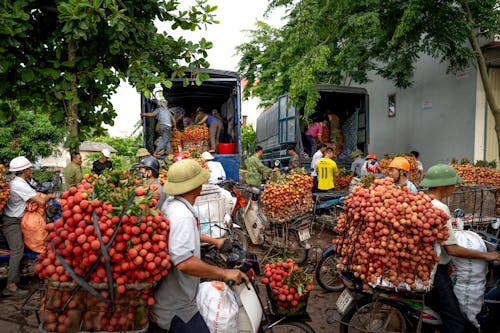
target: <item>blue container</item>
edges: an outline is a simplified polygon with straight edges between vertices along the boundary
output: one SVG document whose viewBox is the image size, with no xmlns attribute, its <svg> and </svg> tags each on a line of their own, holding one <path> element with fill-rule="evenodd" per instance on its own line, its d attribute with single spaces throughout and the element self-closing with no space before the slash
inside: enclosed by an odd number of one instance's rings
<svg viewBox="0 0 500 333">
<path fill-rule="evenodd" d="M 227 180 L 228 179 L 232 179 L 236 181 L 237 182 L 239 182 L 239 168 L 241 160 L 239 155 L 237 154 L 216 154 L 218 155 L 214 155 L 214 161 L 217 161 L 221 163 L 225 171 Z"/>
</svg>

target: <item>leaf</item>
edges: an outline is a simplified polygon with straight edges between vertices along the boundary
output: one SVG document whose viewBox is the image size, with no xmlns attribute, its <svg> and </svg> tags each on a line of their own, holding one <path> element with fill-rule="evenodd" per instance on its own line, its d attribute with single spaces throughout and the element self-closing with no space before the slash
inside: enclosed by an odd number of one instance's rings
<svg viewBox="0 0 500 333">
<path fill-rule="evenodd" d="M 30 69 L 24 69 L 21 71 L 21 75 L 23 82 L 27 83 L 31 82 L 34 78 L 34 72 Z"/>
</svg>

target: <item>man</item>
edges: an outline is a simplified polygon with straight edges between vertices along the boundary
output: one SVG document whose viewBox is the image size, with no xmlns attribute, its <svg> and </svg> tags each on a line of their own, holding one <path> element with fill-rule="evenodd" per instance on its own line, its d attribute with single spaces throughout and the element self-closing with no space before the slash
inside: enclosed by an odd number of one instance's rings
<svg viewBox="0 0 500 333">
<path fill-rule="evenodd" d="M 259 187 L 261 186 L 263 174 L 270 173 L 273 169 L 267 167 L 261 162 L 260 158 L 263 153 L 263 148 L 260 146 L 255 146 L 255 154 L 245 160 L 245 164 L 247 171 L 246 181 L 248 185 Z M 275 170 L 279 170 L 277 167 Z"/>
<path fill-rule="evenodd" d="M 311 165 L 311 175 L 313 178 L 313 191 L 317 190 L 318 179 L 317 178 L 318 175 L 316 171 L 316 165 L 319 160 L 325 155 L 327 147 L 325 143 L 321 143 L 318 145 L 318 149 L 314 154 L 312 158 Z"/>
<path fill-rule="evenodd" d="M 408 173 L 410 170 L 410 165 L 407 159 L 403 157 L 395 157 L 389 165 L 389 169 L 388 174 L 394 181 L 394 185 L 401 187 L 406 186 L 410 192 L 418 193 L 416 186 L 408 179 Z"/>
<path fill-rule="evenodd" d="M 196 110 L 195 123 L 200 124 L 205 123 L 209 130 L 209 138 L 210 148 L 209 152 L 215 152 L 217 148 L 218 142 L 219 144 L 220 135 L 223 129 L 223 124 L 221 120 L 214 116 L 209 114 L 204 113 L 202 108 L 200 107 Z"/>
<path fill-rule="evenodd" d="M 101 151 L 101 155 L 99 159 L 93 162 L 92 172 L 98 175 L 99 175 L 106 169 L 112 169 L 113 167 L 112 162 L 108 160 L 111 156 L 111 151 L 107 148 L 106 148 Z"/>
<path fill-rule="evenodd" d="M 10 249 L 9 269 L 6 287 L 2 293 L 5 296 L 23 296 L 27 295 L 28 291 L 22 289 L 17 285 L 20 281 L 20 265 L 23 255 L 24 245 L 20 223 L 25 211 L 27 201 L 30 199 L 42 206 L 46 204 L 49 199 L 55 198 L 55 194 L 48 194 L 42 198 L 27 182 L 31 175 L 31 163 L 25 156 L 18 156 L 10 161 L 9 167 L 9 171 L 15 173 L 15 178 L 9 183 L 10 189 L 10 196 L 3 211 L 1 230 L 5 238 Z"/>
<path fill-rule="evenodd" d="M 361 176 L 361 169 L 365 161 L 362 156 L 363 154 L 362 150 L 356 149 L 350 155 L 350 156 L 353 161 L 350 169 L 351 173 L 350 174 L 351 176 L 360 178 Z"/>
<path fill-rule="evenodd" d="M 333 190 L 335 186 L 335 177 L 338 171 L 336 163 L 333 159 L 334 155 L 334 152 L 332 148 L 327 148 L 324 157 L 319 159 L 316 165 L 316 171 L 318 175 L 317 177 L 318 181 L 318 191 L 326 191 Z"/>
<path fill-rule="evenodd" d="M 139 162 L 143 157 L 149 156 L 151 155 L 149 151 L 145 148 L 139 148 L 136 153 L 136 157 Z"/>
<path fill-rule="evenodd" d="M 423 179 L 424 175 L 424 170 L 422 162 L 418 159 L 419 157 L 419 152 L 415 151 L 411 151 L 410 154 L 414 156 L 417 162 L 417 169 L 418 177 L 418 181 L 420 181 Z"/>
<path fill-rule="evenodd" d="M 443 324 L 442 333 L 454 333 L 467 332 L 467 323 L 461 312 L 458 301 L 453 291 L 453 287 L 452 282 L 448 274 L 448 265 L 452 256 L 469 259 L 476 259 L 490 261 L 500 261 L 500 254 L 493 252 L 482 252 L 465 248 L 458 245 L 450 220 L 446 223 L 449 235 L 443 247 L 439 246 L 438 256 L 440 260 L 434 278 L 432 292 L 433 296 L 433 301 L 437 303 Z M 438 164 L 430 168 L 425 175 L 421 185 L 429 188 L 428 194 L 433 196 L 432 204 L 436 207 L 444 211 L 449 218 L 451 215 L 448 206 L 441 201 L 452 194 L 456 185 L 462 182 L 462 180 L 451 166 L 443 164 Z"/>
<path fill-rule="evenodd" d="M 220 248 L 224 239 L 215 239 L 200 233 L 198 217 L 193 206 L 202 189 L 202 184 L 206 183 L 209 177 L 209 172 L 205 170 L 195 161 L 191 159 L 184 159 L 173 164 L 168 171 L 168 179 L 164 186 L 164 191 L 173 197 L 168 199 L 162 207 L 162 211 L 170 222 L 168 249 L 173 266 L 166 277 L 161 280 L 155 292 L 155 303 L 153 307 L 153 332 L 186 332 L 209 333 L 208 328 L 198 310 L 196 298 L 201 277 L 229 281 L 234 281 L 237 285 L 244 280 L 248 282 L 248 277 L 240 271 L 235 269 L 227 269 L 207 264 L 200 259 L 200 243 L 210 243 Z"/>
<path fill-rule="evenodd" d="M 146 117 L 154 116 L 156 119 L 160 129 L 160 138 L 159 143 L 156 148 L 154 154 L 155 157 L 165 154 L 165 155 L 171 153 L 171 149 L 170 140 L 172 132 L 172 128 L 176 128 L 176 123 L 172 114 L 166 106 L 166 101 L 161 101 L 155 100 L 157 107 L 153 112 L 141 113 L 141 116 L 148 116 Z"/>
<path fill-rule="evenodd" d="M 162 186 L 158 180 L 160 168 L 159 161 L 155 157 L 151 156 L 147 156 L 142 158 L 140 162 L 133 165 L 132 168 L 137 169 L 136 173 L 143 179 L 147 179 L 149 185 L 157 185 L 159 196 L 156 206 L 157 208 L 161 208 L 166 199 L 166 195 L 164 191 Z"/>
<path fill-rule="evenodd" d="M 379 172 L 378 167 L 378 162 L 377 155 L 372 153 L 373 154 L 368 154 L 365 159 L 365 161 L 360 171 L 360 177 L 362 177 L 366 175 L 367 174 L 374 174 Z"/>
<path fill-rule="evenodd" d="M 73 152 L 71 155 L 71 160 L 69 164 L 64 168 L 62 172 L 64 179 L 63 190 L 67 190 L 71 187 L 79 183 L 83 179 L 82 172 L 82 159 L 81 154 L 77 152 Z"/>
<path fill-rule="evenodd" d="M 294 146 L 288 146 L 287 148 L 287 152 L 290 157 L 288 164 L 288 165 L 286 168 L 288 171 L 291 170 L 302 167 L 302 163 L 300 158 L 298 154 L 297 154 Z"/>
<path fill-rule="evenodd" d="M 316 150 L 317 149 L 319 149 L 318 144 L 320 142 L 323 131 L 323 127 L 321 122 L 317 121 L 318 122 L 313 122 L 308 128 L 305 133 L 308 144 L 309 149 L 308 153 L 309 155 L 313 154 Z"/>
<path fill-rule="evenodd" d="M 214 157 L 213 156 L 210 152 L 205 152 L 203 153 L 202 153 L 201 157 L 205 160 L 210 172 L 210 177 L 208 181 L 209 184 L 218 184 L 225 180 L 226 178 L 226 174 L 224 169 L 221 163 L 216 161 L 213 161 Z"/>
</svg>

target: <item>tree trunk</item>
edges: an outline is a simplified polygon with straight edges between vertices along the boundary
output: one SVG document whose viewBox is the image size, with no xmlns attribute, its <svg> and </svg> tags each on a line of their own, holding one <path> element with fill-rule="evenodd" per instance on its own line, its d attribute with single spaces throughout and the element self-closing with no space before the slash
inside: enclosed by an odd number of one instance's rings
<svg viewBox="0 0 500 333">
<path fill-rule="evenodd" d="M 78 103 L 76 102 L 78 99 L 77 74 L 74 65 L 72 71 L 72 78 L 70 84 L 71 94 L 72 98 L 69 100 L 69 109 L 67 122 L 68 126 L 69 133 L 68 140 L 70 151 L 79 152 L 79 142 L 78 119 Z M 68 56 L 68 61 L 73 61 L 76 57 L 77 48 L 75 40 L 71 40 L 69 45 Z"/>
<path fill-rule="evenodd" d="M 469 40 L 476 57 L 478 68 L 480 74 L 486 97 L 489 107 L 493 115 L 495 122 L 495 130 L 497 135 L 498 153 L 497 157 L 500 162 L 500 108 L 496 101 L 495 96 L 490 80 L 487 69 L 486 61 L 482 52 L 477 38 L 472 29 L 473 23 L 472 15 L 467 0 L 460 0 L 461 5 L 466 14 L 466 19 L 468 24 L 470 28 L 469 36 Z"/>
</svg>

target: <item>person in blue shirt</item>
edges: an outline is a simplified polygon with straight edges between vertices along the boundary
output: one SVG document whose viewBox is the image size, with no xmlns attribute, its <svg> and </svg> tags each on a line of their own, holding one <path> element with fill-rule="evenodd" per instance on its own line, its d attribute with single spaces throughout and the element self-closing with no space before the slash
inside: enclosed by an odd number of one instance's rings
<svg viewBox="0 0 500 333">
<path fill-rule="evenodd" d="M 400 187 L 405 186 L 409 188 L 407 189 L 411 192 L 417 193 L 418 191 L 416 187 L 408 178 L 408 174 L 410 170 L 410 164 L 406 158 L 402 157 L 395 157 L 389 165 L 389 170 L 388 174 L 394 181 L 395 185 Z"/>
<path fill-rule="evenodd" d="M 205 123 L 209 130 L 209 139 L 210 137 L 209 143 L 210 147 L 209 152 L 213 153 L 216 151 L 222 129 L 223 129 L 223 124 L 221 120 L 214 116 L 209 114 L 204 113 L 202 108 L 198 108 L 196 111 L 195 123 L 200 124 Z"/>
</svg>

